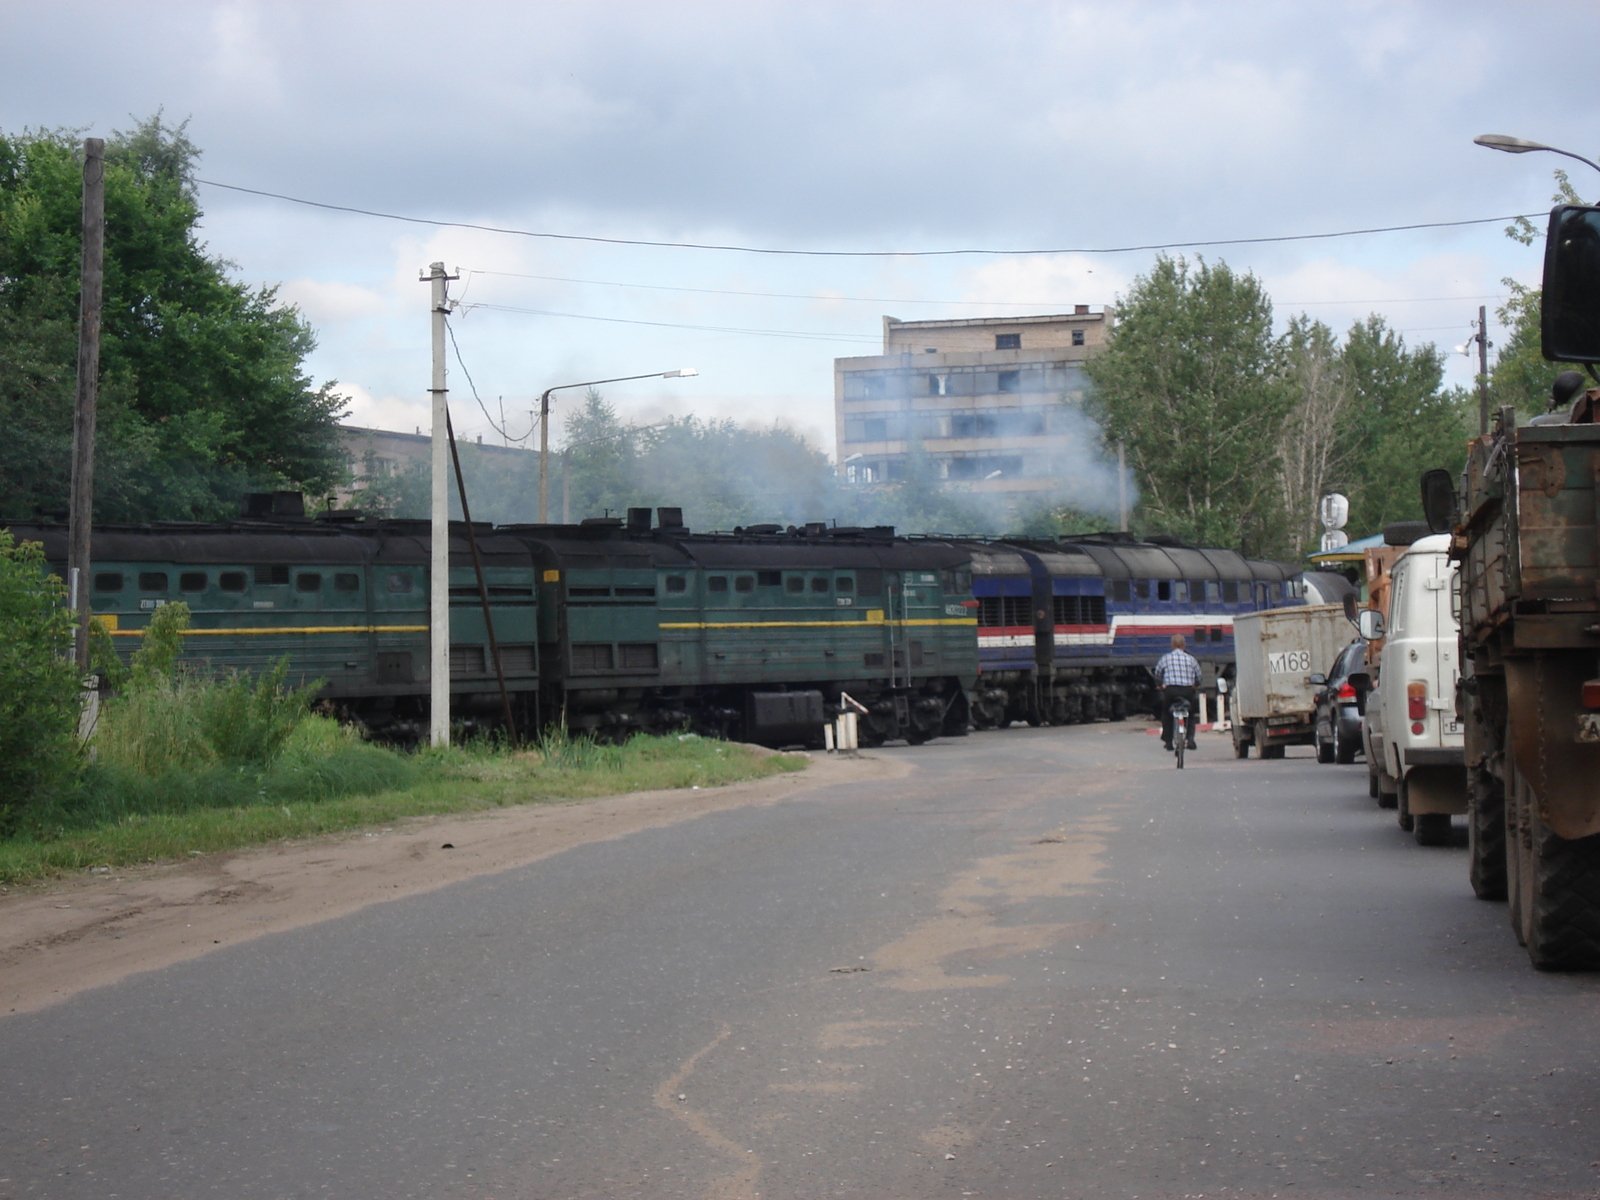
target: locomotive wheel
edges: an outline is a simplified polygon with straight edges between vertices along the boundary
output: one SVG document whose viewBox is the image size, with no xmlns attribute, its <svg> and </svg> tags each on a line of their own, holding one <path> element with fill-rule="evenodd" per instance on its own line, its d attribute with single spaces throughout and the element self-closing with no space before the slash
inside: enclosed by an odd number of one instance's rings
<svg viewBox="0 0 1600 1200">
<path fill-rule="evenodd" d="M 1506 807 L 1503 783 L 1481 767 L 1473 769 L 1469 789 L 1468 834 L 1469 858 L 1469 879 L 1475 895 L 1480 899 L 1499 902 L 1507 898 L 1507 858 Z"/>
</svg>

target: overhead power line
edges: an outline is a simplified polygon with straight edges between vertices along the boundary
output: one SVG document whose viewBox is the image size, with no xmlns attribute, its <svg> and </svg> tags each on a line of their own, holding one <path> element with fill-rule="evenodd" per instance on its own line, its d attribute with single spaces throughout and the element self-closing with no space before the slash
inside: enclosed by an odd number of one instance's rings
<svg viewBox="0 0 1600 1200">
<path fill-rule="evenodd" d="M 880 341 L 878 337 L 809 331 L 800 331 L 718 326 L 654 321 L 589 315 L 478 302 L 464 305 L 458 310 L 464 313 L 479 309 L 490 311 L 549 317 L 562 318 L 720 333 L 743 334 L 811 340 L 876 344 Z"/>
<path fill-rule="evenodd" d="M 938 257 L 971 256 L 1032 256 L 1069 254 L 1102 255 L 1240 245 L 1297 242 L 1376 234 L 1491 224 L 1545 215 L 1540 213 L 1350 229 L 1330 232 L 1145 244 L 1111 247 L 993 249 L 989 248 L 958 248 L 935 250 L 825 250 L 760 247 L 731 244 L 682 242 L 559 233 L 417 217 L 335 204 L 198 178 L 198 184 L 325 210 L 443 228 L 460 228 L 530 238 L 627 246 L 732 252 L 776 256 L 850 258 Z"/>
</svg>

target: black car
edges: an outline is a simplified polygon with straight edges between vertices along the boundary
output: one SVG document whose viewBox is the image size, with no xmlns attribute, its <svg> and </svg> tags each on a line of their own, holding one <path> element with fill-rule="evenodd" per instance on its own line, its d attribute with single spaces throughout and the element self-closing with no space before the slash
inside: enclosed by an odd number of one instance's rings
<svg viewBox="0 0 1600 1200">
<path fill-rule="evenodd" d="M 1314 728 L 1318 762 L 1351 764 L 1362 750 L 1362 719 L 1357 706 L 1357 694 L 1348 677 L 1366 669 L 1366 641 L 1358 638 L 1339 653 L 1326 677 L 1312 675 L 1311 682 L 1321 684 L 1314 698 L 1315 705 Z"/>
</svg>

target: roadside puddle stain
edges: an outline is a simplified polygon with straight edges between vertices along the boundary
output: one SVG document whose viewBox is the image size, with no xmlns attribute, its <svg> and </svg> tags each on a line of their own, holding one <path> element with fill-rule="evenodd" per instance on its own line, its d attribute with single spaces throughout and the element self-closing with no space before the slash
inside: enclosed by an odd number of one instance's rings
<svg viewBox="0 0 1600 1200">
<path fill-rule="evenodd" d="M 683 1062 L 676 1071 L 656 1088 L 652 1098 L 656 1105 L 681 1121 L 708 1146 L 738 1164 L 738 1169 L 720 1179 L 712 1181 L 706 1194 L 711 1200 L 744 1200 L 754 1194 L 755 1185 L 763 1169 L 763 1163 L 759 1156 L 734 1142 L 715 1127 L 705 1113 L 678 1097 L 702 1060 L 729 1039 L 732 1032 L 731 1026 L 724 1024 L 717 1036 Z"/>
<path fill-rule="evenodd" d="M 1105 871 L 1109 836 L 1120 827 L 1111 814 L 1124 806 L 1117 803 L 1043 834 L 1030 834 L 1020 849 L 978 861 L 940 893 L 940 915 L 923 922 L 869 956 L 875 967 L 874 983 L 897 990 L 908 991 L 1001 986 L 1012 978 L 1005 974 L 947 971 L 946 961 L 960 957 L 971 963 L 1042 949 L 1066 938 L 1094 936 L 1104 930 L 1100 922 L 1046 923 L 1018 925 L 997 925 L 996 915 L 1007 906 L 1031 900 L 1056 899 L 1091 894 Z"/>
<path fill-rule="evenodd" d="M 886 1039 L 872 1036 L 868 1030 L 900 1030 L 908 1027 L 906 1022 L 879 1020 L 854 1020 L 827 1024 L 820 1029 L 815 1040 L 819 1049 L 846 1049 L 861 1048 L 886 1044 Z"/>
</svg>

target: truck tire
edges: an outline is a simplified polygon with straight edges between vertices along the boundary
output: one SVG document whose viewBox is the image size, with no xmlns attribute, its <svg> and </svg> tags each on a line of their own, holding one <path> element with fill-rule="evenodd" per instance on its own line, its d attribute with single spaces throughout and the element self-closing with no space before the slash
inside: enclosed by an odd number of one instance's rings
<svg viewBox="0 0 1600 1200">
<path fill-rule="evenodd" d="M 1375 765 L 1369 763 L 1369 797 L 1375 800 L 1381 801 L 1381 795 L 1377 770 Z"/>
<path fill-rule="evenodd" d="M 1487 901 L 1504 901 L 1507 897 L 1507 849 L 1505 800 L 1502 782 L 1480 766 L 1472 769 L 1469 786 L 1468 836 L 1469 858 L 1469 878 L 1475 897 Z"/>
<path fill-rule="evenodd" d="M 1422 846 L 1440 846 L 1447 845 L 1450 838 L 1451 825 L 1450 814 L 1417 814 L 1413 816 L 1415 841 Z"/>
<path fill-rule="evenodd" d="M 1396 790 L 1394 796 L 1394 806 L 1397 811 L 1397 821 L 1401 830 L 1405 832 L 1413 832 L 1415 825 L 1415 817 L 1410 813 L 1405 780 L 1396 780 Z"/>
<path fill-rule="evenodd" d="M 1399 785 L 1380 766 L 1375 769 L 1375 776 L 1377 783 L 1377 803 L 1380 808 L 1393 809 L 1399 806 Z"/>
<path fill-rule="evenodd" d="M 1349 739 L 1340 738 L 1336 727 L 1334 733 L 1334 762 L 1343 765 L 1349 765 L 1354 763 L 1360 747 Z"/>
<path fill-rule="evenodd" d="M 1248 727 L 1244 722 L 1235 721 L 1232 730 L 1232 738 L 1235 755 L 1237 759 L 1244 759 L 1248 758 L 1250 746 L 1250 740 L 1247 734 Z"/>
<path fill-rule="evenodd" d="M 1523 883 L 1525 944 L 1532 964 L 1541 971 L 1591 970 L 1600 968 L 1600 835 L 1570 840 L 1558 836 L 1545 827 L 1539 815 L 1537 797 L 1523 780 L 1522 818 L 1526 823 L 1528 879 Z"/>
</svg>

